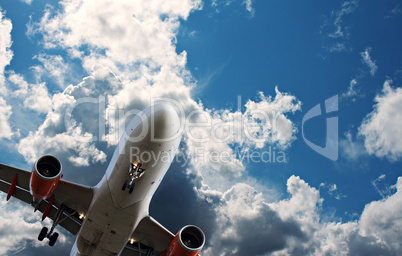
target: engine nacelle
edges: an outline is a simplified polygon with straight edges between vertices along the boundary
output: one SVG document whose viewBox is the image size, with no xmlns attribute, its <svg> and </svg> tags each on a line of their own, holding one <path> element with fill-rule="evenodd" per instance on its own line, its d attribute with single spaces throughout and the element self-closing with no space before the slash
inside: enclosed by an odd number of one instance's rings
<svg viewBox="0 0 402 256">
<path fill-rule="evenodd" d="M 199 254 L 203 247 L 205 243 L 205 236 L 202 230 L 195 226 L 189 225 L 184 227 L 178 232 L 177 232 L 168 249 L 165 256 L 195 256 Z"/>
<path fill-rule="evenodd" d="M 49 198 L 53 194 L 56 189 L 61 178 L 62 166 L 60 162 L 56 157 L 50 155 L 46 155 L 39 158 L 36 162 L 31 173 L 29 187 L 30 185 L 30 192 L 33 197 L 38 200 L 44 200 Z"/>
</svg>

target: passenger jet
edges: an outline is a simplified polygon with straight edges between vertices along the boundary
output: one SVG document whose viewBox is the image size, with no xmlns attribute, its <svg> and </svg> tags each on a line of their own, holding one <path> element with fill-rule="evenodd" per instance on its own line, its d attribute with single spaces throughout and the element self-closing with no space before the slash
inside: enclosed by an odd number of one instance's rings
<svg viewBox="0 0 402 256">
<path fill-rule="evenodd" d="M 101 181 L 94 187 L 85 186 L 62 180 L 62 165 L 58 159 L 51 155 L 44 155 L 36 161 L 31 172 L 0 164 L 0 189 L 7 194 L 7 202 L 12 196 L 31 205 L 42 213 L 42 221 L 47 217 L 53 220 L 53 224 L 50 229 L 44 226 L 37 237 L 41 241 L 48 238 L 50 247 L 54 245 L 59 235 L 54 229 L 59 225 L 77 237 L 71 251 L 70 256 L 110 256 L 114 255 L 181 256 L 195 256 L 199 254 L 205 243 L 205 235 L 201 229 L 193 225 L 186 226 L 174 234 L 169 231 L 149 215 L 149 206 L 152 198 L 168 169 L 177 151 L 181 138 L 180 122 L 177 112 L 168 104 L 158 104 L 147 108 L 136 115 L 129 123 L 115 150 L 112 158 Z"/>
</svg>

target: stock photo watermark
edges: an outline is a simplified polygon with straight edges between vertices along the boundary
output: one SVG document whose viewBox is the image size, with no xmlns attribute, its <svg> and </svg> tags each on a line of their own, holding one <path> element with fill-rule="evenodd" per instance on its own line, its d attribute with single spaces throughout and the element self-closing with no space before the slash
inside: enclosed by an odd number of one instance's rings
<svg viewBox="0 0 402 256">
<path fill-rule="evenodd" d="M 238 98 L 236 111 L 220 110 L 209 111 L 197 105 L 189 107 L 184 106 L 178 101 L 168 98 L 151 98 L 149 112 L 145 114 L 144 110 L 132 109 L 128 111 L 118 108 L 116 104 L 111 104 L 111 99 L 102 94 L 98 98 L 82 98 L 69 105 L 66 110 L 64 122 L 67 130 L 71 133 L 74 139 L 81 142 L 90 142 L 104 141 L 111 145 L 118 145 L 120 138 L 135 144 L 148 135 L 154 135 L 157 128 L 155 122 L 152 109 L 154 105 L 162 103 L 169 105 L 177 112 L 180 120 L 179 131 L 173 136 L 157 140 L 154 136 L 149 136 L 157 142 L 166 142 L 174 140 L 178 136 L 182 136 L 188 146 L 193 148 L 187 153 L 177 153 L 175 160 L 181 163 L 188 163 L 190 158 L 194 161 L 200 161 L 228 163 L 236 159 L 243 162 L 286 163 L 286 151 L 279 149 L 287 146 L 279 145 L 283 140 L 281 131 L 283 127 L 293 129 L 293 124 L 282 111 L 275 110 L 251 109 L 246 112 L 242 110 L 241 97 Z M 338 110 L 338 94 L 325 100 L 323 111 L 319 103 L 305 113 L 301 125 L 301 134 L 306 145 L 319 154 L 333 161 L 338 160 L 338 116 L 333 116 Z M 98 136 L 81 132 L 74 117 L 73 112 L 85 104 L 89 104 L 97 109 L 98 117 Z M 317 145 L 308 139 L 305 132 L 305 125 L 309 120 L 328 114 L 333 115 L 326 118 L 326 142 L 324 146 Z M 129 153 L 136 157 L 147 157 L 163 161 L 168 160 L 173 156 L 149 155 L 145 153 L 141 156 L 136 155 L 135 145 Z M 126 129 L 127 120 L 136 121 L 136 132 Z M 291 144 L 291 139 L 285 143 Z M 213 145 L 224 145 L 219 147 Z"/>
<path fill-rule="evenodd" d="M 173 161 L 183 167 L 192 164 L 214 163 L 221 164 L 235 164 L 239 162 L 244 164 L 257 163 L 269 164 L 282 163 L 286 163 L 287 160 L 285 151 L 284 151 L 272 146 L 268 146 L 262 150 L 244 150 L 244 148 L 236 147 L 233 149 L 220 151 L 216 150 L 210 150 L 203 147 L 196 147 L 193 151 L 189 152 L 185 150 L 179 150 L 174 155 L 173 147 L 168 151 L 160 151 L 156 152 L 154 151 L 142 150 L 138 147 L 130 147 L 130 161 L 136 163 L 140 162 L 142 163 L 146 163 L 153 167 L 159 163 L 169 163 Z"/>
<path fill-rule="evenodd" d="M 325 146 L 323 147 L 313 143 L 305 137 L 304 128 L 305 123 L 309 120 L 322 115 L 321 104 L 317 104 L 306 113 L 303 118 L 302 123 L 302 135 L 303 139 L 308 146 L 319 154 L 335 162 L 338 158 L 338 145 L 339 141 L 338 134 L 339 125 L 338 116 L 328 117 L 326 119 L 326 133 Z M 338 111 L 338 95 L 335 95 L 325 100 L 325 114 L 329 114 L 334 113 Z"/>
</svg>

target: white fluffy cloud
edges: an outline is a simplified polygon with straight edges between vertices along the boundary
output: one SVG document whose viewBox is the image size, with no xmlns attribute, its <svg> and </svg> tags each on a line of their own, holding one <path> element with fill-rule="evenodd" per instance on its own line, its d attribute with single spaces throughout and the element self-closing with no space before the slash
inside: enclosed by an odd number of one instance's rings
<svg viewBox="0 0 402 256">
<path fill-rule="evenodd" d="M 200 8 L 201 1 L 197 0 L 167 1 L 155 1 L 151 3 L 140 1 L 76 1 L 62 0 L 63 11 L 54 16 L 51 9 L 46 12 L 42 20 L 34 30 L 43 34 L 47 47 L 51 48 L 61 46 L 69 50 L 72 56 L 82 57 L 86 67 L 90 69 L 94 66 L 99 65 L 132 64 L 139 61 L 148 62 L 156 67 L 164 63 L 174 60 L 176 56 L 173 41 L 179 25 L 179 18 L 186 19 L 192 10 Z M 81 45 L 88 45 L 92 50 L 88 56 L 80 50 Z"/>
<path fill-rule="evenodd" d="M 50 128 L 42 125 L 37 132 L 31 133 L 25 138 L 20 141 L 18 148 L 19 153 L 23 155 L 28 162 L 32 163 L 38 159 L 41 155 L 48 154 L 57 154 L 64 153 L 67 151 L 71 151 L 75 154 L 67 158 L 76 166 L 89 166 L 90 163 L 102 162 L 102 163 L 106 161 L 106 154 L 102 151 L 96 148 L 94 144 L 87 142 L 87 144 L 76 139 L 76 136 L 86 137 L 89 141 L 94 137 L 91 134 L 82 132 L 81 126 L 73 127 L 66 132 L 57 134 L 53 136 L 47 136 L 45 132 L 46 128 Z"/>
<path fill-rule="evenodd" d="M 3 94 L 3 95 L 7 93 L 7 90 L 4 85 L 5 81 L 4 72 L 4 68 L 11 63 L 10 62 L 13 57 L 13 53 L 10 48 L 12 43 L 11 38 L 11 31 L 13 27 L 12 23 L 9 19 L 5 18 L 0 7 L 0 95 Z M 11 107 L 7 103 L 3 97 L 0 97 L 0 127 L 1 131 L 0 134 L 0 138 L 10 138 L 13 134 L 9 121 L 11 114 Z"/>
<path fill-rule="evenodd" d="M 53 79 L 57 83 L 60 88 L 64 89 L 66 86 L 65 81 L 67 77 L 72 75 L 72 71 L 68 64 L 65 63 L 63 57 L 59 55 L 40 54 L 34 57 L 36 59 L 40 61 L 43 65 L 37 65 L 30 68 L 35 71 L 38 81 L 43 77 L 49 77 Z"/>
<path fill-rule="evenodd" d="M 364 146 L 364 144 L 361 138 L 353 138 L 352 132 L 349 130 L 344 134 L 345 138 L 341 140 L 340 139 L 339 145 L 341 150 L 341 154 L 346 160 L 351 161 L 356 161 L 360 158 L 367 155 L 367 152 Z"/>
<path fill-rule="evenodd" d="M 266 96 L 260 91 L 258 101 L 249 100 L 242 106 L 238 106 L 239 110 L 244 108 L 244 112 L 238 110 L 232 111 L 227 109 L 219 110 L 198 109 L 198 111 L 189 114 L 189 117 L 193 117 L 185 127 L 185 133 L 186 151 L 190 160 L 188 172 L 194 174 L 199 178 L 198 191 L 201 196 L 215 195 L 223 192 L 228 189 L 245 174 L 245 166 L 247 162 L 262 162 L 269 159 L 263 156 L 268 154 L 268 144 L 271 150 L 284 150 L 294 141 L 297 130 L 294 123 L 286 116 L 299 110 L 302 104 L 292 95 L 282 93 L 276 88 L 276 97 Z M 285 156 L 282 162 L 286 161 Z M 273 145 L 277 148 L 272 149 Z"/>
<path fill-rule="evenodd" d="M 0 96 L 0 128 L 1 130 L 0 135 L 0 139 L 3 138 L 11 138 L 13 134 L 9 123 L 9 119 L 12 113 L 11 106 L 7 105 L 6 101 L 2 98 Z"/>
<path fill-rule="evenodd" d="M 100 1 L 96 2 L 70 1 L 62 1 L 63 8 L 58 13 L 51 8 L 47 9 L 41 21 L 33 26 L 30 31 L 42 34 L 46 48 L 61 48 L 67 50 L 72 58 L 81 58 L 83 67 L 92 75 L 86 78 L 79 84 L 65 87 L 63 81 L 64 73 L 68 67 L 61 57 L 44 54 L 38 55 L 37 59 L 42 62 L 44 66 L 35 66 L 34 70 L 40 77 L 45 73 L 59 79 L 56 81 L 65 90 L 52 96 L 52 110 L 48 112 L 46 119 L 36 132 L 32 132 L 19 142 L 19 151 L 30 163 L 43 153 L 51 151 L 63 155 L 69 155 L 68 160 L 77 166 L 86 166 L 93 162 L 105 162 L 106 155 L 99 147 L 104 139 L 111 145 L 117 144 L 128 117 L 127 110 L 141 110 L 150 104 L 152 97 L 162 97 L 177 96 L 182 99 L 190 100 L 189 89 L 185 85 L 186 76 L 184 66 L 186 62 L 186 52 L 177 55 L 173 43 L 180 18 L 186 18 L 192 10 L 199 7 L 199 1 L 140 2 L 126 1 Z M 104 103 L 104 114 L 99 108 Z M 198 105 L 191 99 L 189 104 Z M 72 107 L 74 112 L 68 114 Z M 84 47 L 89 51 L 81 51 Z M 187 102 L 180 101 L 187 106 Z M 102 133 L 102 129 L 108 131 Z"/>
<path fill-rule="evenodd" d="M 30 132 L 27 137 L 21 139 L 18 146 L 18 150 L 25 158 L 28 162 L 32 163 L 42 155 L 47 153 L 60 154 L 64 155 L 68 152 L 70 152 L 69 160 L 76 166 L 87 166 L 91 163 L 102 162 L 106 161 L 106 156 L 104 152 L 96 148 L 94 142 L 97 141 L 94 134 L 88 131 L 98 131 L 97 121 L 99 118 L 99 108 L 96 102 L 85 100 L 89 98 L 98 100 L 94 97 L 102 90 L 102 83 L 95 84 L 95 79 L 88 77 L 80 84 L 75 86 L 71 85 L 62 92 L 54 95 L 51 100 L 52 105 L 51 109 L 47 114 L 45 121 L 35 132 Z M 79 111 L 74 111 L 76 107 L 83 112 L 75 115 Z M 93 109 L 97 110 L 94 113 Z"/>
<path fill-rule="evenodd" d="M 26 82 L 24 78 L 20 75 L 11 71 L 8 77 L 8 81 L 12 83 L 17 89 L 11 92 L 9 87 L 10 93 L 10 98 L 15 99 L 22 100 L 24 108 L 33 110 L 39 113 L 48 113 L 52 108 L 52 102 L 47 89 L 45 83 L 34 84 L 30 84 Z"/>
<path fill-rule="evenodd" d="M 4 84 L 5 80 L 4 75 L 4 71 L 5 67 L 9 64 L 13 56 L 13 53 L 11 49 L 12 42 L 11 37 L 12 24 L 11 20 L 8 19 L 4 17 L 4 13 L 0 7 L 0 94 L 3 93 L 4 95 Z"/>
<path fill-rule="evenodd" d="M 7 90 L 4 85 L 5 83 L 4 69 L 10 62 L 13 56 L 13 53 L 10 48 L 12 44 L 11 36 L 12 24 L 9 19 L 5 18 L 1 8 L 0 9 L 0 95 L 4 95 L 7 94 Z M 9 123 L 9 119 L 12 113 L 11 107 L 7 103 L 4 98 L 0 96 L 0 127 L 1 131 L 0 134 L 0 138 L 10 138 L 13 134 L 11 127 Z"/>
<path fill-rule="evenodd" d="M 396 193 L 387 197 L 382 200 L 369 203 L 365 208 L 361 216 L 360 223 L 360 234 L 364 236 L 374 236 L 377 242 L 395 251 L 397 256 L 402 253 L 402 246 L 400 242 L 402 239 L 402 232 L 401 234 L 402 226 L 402 177 L 399 177 L 396 186 Z"/>
<path fill-rule="evenodd" d="M 52 107 L 43 123 L 36 132 L 32 132 L 19 142 L 19 151 L 30 162 L 45 152 L 54 151 L 65 156 L 74 151 L 74 156 L 67 158 L 76 165 L 84 166 L 92 162 L 104 162 L 106 157 L 103 151 L 99 148 L 104 140 L 110 145 L 116 145 L 128 119 L 134 110 L 141 110 L 152 103 L 152 98 L 173 98 L 187 109 L 195 108 L 198 104 L 190 98 L 189 75 L 185 68 L 186 60 L 186 53 L 176 54 L 174 42 L 180 19 L 186 19 L 190 12 L 200 7 L 200 1 L 162 1 L 158 2 L 126 1 L 72 1 L 64 0 L 60 12 L 49 7 L 39 23 L 31 24 L 30 32 L 43 34 L 43 41 L 46 47 L 66 50 L 72 59 L 77 58 L 82 61 L 82 66 L 90 75 L 77 85 L 63 86 L 63 74 L 68 67 L 62 57 L 41 54 L 36 57 L 44 66 L 34 66 L 39 80 L 43 74 L 59 77 L 58 84 L 65 90 L 52 96 Z M 77 141 L 77 138 L 86 138 L 86 141 Z M 74 112 L 68 114 L 72 107 Z M 104 105 L 103 113 L 100 108 Z"/>
<path fill-rule="evenodd" d="M 295 218 L 306 226 L 302 228 L 306 231 L 311 229 L 313 225 L 319 221 L 318 207 L 320 207 L 323 200 L 320 198 L 319 191 L 314 188 L 310 187 L 305 181 L 296 176 L 291 176 L 287 182 L 287 190 L 291 196 L 291 198 L 279 202 L 271 205 L 278 213 L 281 218 L 285 220 Z"/>
<path fill-rule="evenodd" d="M 364 137 L 364 144 L 369 154 L 374 154 L 379 157 L 386 157 L 390 160 L 394 161 L 399 160 L 402 155 L 402 133 L 400 127 L 402 127 L 402 114 L 400 110 L 402 109 L 402 88 L 391 88 L 392 80 L 388 80 L 384 82 L 384 86 L 382 92 L 375 97 L 375 101 L 374 110 L 366 116 L 359 129 L 359 133 Z"/>
</svg>

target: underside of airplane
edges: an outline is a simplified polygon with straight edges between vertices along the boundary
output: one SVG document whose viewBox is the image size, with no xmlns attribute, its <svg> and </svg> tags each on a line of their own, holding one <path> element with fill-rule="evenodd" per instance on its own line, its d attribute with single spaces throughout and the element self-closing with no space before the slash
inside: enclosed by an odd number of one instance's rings
<svg viewBox="0 0 402 256">
<path fill-rule="evenodd" d="M 73 183 L 62 179 L 62 164 L 57 158 L 51 155 L 45 155 L 39 158 L 30 172 L 9 166 L 0 164 L 0 190 L 7 193 L 7 201 L 13 197 L 33 206 L 34 210 L 42 213 L 42 221 L 47 218 L 54 220 L 51 227 L 43 227 L 37 238 L 41 241 L 47 239 L 50 246 L 55 245 L 59 235 L 54 229 L 60 226 L 77 237 L 70 254 L 71 256 L 108 255 L 121 255 L 194 256 L 199 254 L 205 243 L 205 235 L 199 227 L 192 225 L 187 225 L 174 234 L 169 231 L 149 215 L 149 205 L 153 195 L 164 177 L 175 155 L 181 139 L 180 130 L 180 121 L 176 111 L 170 106 L 166 104 L 157 104 L 142 111 L 133 118 L 127 127 L 115 151 L 103 178 L 96 186 L 92 187 Z M 139 158 L 139 152 L 154 155 L 166 154 L 167 158 L 151 158 L 144 160 Z M 133 155 L 133 147 L 138 154 Z"/>
</svg>

